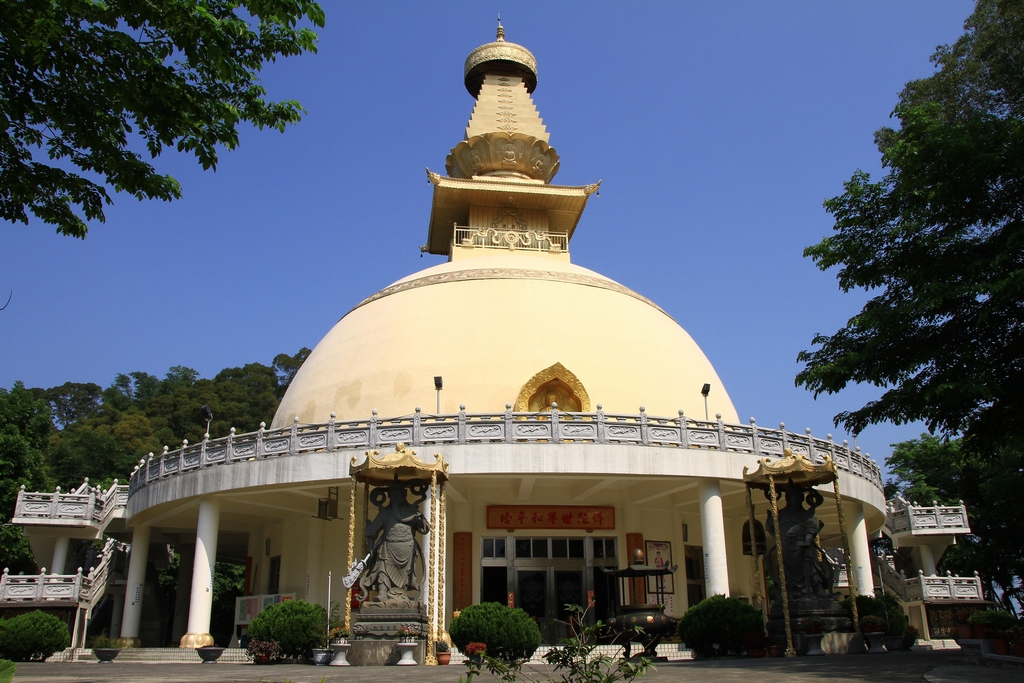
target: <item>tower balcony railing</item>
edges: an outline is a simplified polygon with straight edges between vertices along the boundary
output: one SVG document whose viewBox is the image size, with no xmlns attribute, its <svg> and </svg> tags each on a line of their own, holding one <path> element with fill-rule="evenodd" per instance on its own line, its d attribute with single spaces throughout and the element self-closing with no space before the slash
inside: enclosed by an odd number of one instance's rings
<svg viewBox="0 0 1024 683">
<path fill-rule="evenodd" d="M 119 485 L 117 480 L 106 490 L 90 486 L 87 477 L 78 488 L 69 492 L 62 492 L 58 486 L 54 492 L 27 492 L 23 484 L 18 494 L 12 523 L 17 525 L 44 526 L 94 526 L 102 530 L 118 511 L 124 509 L 129 495 L 129 485 Z"/>
<path fill-rule="evenodd" d="M 522 250 L 555 253 L 565 253 L 568 249 L 568 236 L 564 233 L 546 231 L 503 228 L 483 228 L 454 225 L 453 247 L 496 249 L 511 251 Z"/>
<path fill-rule="evenodd" d="M 916 577 L 908 578 L 904 577 L 904 601 L 911 601 L 920 600 L 926 602 L 977 601 L 983 601 L 984 597 L 981 580 L 977 572 L 973 576 L 967 577 L 952 575 L 949 571 L 945 576 L 939 575 L 926 576 L 923 571 L 919 571 Z"/>
<path fill-rule="evenodd" d="M 886 526 L 892 534 L 908 532 L 914 535 L 931 535 L 970 534 L 970 529 L 966 508 L 962 500 L 958 505 L 939 505 L 936 501 L 930 506 L 924 506 L 909 502 L 899 496 L 886 501 Z"/>
<path fill-rule="evenodd" d="M 514 412 L 509 405 L 504 413 L 467 413 L 463 405 L 457 414 L 425 415 L 418 408 L 413 415 L 380 419 L 375 409 L 369 419 L 337 421 L 333 417 L 326 423 L 300 425 L 297 416 L 292 426 L 266 430 L 265 423 L 255 432 L 238 435 L 232 427 L 228 436 L 190 444 L 184 440 L 181 447 L 142 459 L 130 477 L 129 495 L 149 484 L 190 471 L 258 459 L 354 449 L 370 449 L 390 446 L 402 442 L 413 447 L 446 444 L 617 444 L 677 448 L 691 451 L 747 453 L 759 457 L 781 457 L 787 448 L 818 463 L 830 456 L 840 470 L 871 482 L 880 491 L 883 487 L 879 467 L 868 455 L 832 440 L 813 437 L 809 428 L 802 434 L 786 430 L 784 423 L 777 429 L 758 426 L 752 418 L 749 424 L 729 424 L 720 420 L 695 420 L 680 413 L 674 418 L 649 416 L 642 407 L 637 414 L 606 414 L 599 405 L 595 413 L 564 412 L 557 409 L 539 412 Z"/>
</svg>

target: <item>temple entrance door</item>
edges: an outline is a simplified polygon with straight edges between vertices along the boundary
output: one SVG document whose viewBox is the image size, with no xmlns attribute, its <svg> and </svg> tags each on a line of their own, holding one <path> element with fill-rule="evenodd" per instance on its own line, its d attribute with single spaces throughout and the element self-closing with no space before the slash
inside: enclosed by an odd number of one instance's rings
<svg viewBox="0 0 1024 683">
<path fill-rule="evenodd" d="M 566 571 L 554 570 L 554 586 L 555 608 L 557 615 L 557 620 L 553 625 L 554 635 L 554 642 L 558 643 L 572 635 L 569 626 L 570 620 L 576 617 L 566 609 L 565 604 L 579 605 L 585 608 L 587 604 L 587 598 L 584 583 L 584 571 Z"/>
<path fill-rule="evenodd" d="M 547 569 L 532 570 L 519 569 L 517 573 L 517 585 L 516 606 L 522 609 L 534 619 L 541 631 L 542 636 L 546 636 L 545 626 L 548 621 L 548 612 Z M 545 642 L 549 640 L 545 637 Z"/>
</svg>

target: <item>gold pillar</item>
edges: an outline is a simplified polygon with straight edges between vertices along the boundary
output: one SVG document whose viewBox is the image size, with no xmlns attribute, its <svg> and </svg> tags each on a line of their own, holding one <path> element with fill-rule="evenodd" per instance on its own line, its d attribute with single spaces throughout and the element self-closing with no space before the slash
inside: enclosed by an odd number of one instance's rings
<svg viewBox="0 0 1024 683">
<path fill-rule="evenodd" d="M 785 653 L 785 657 L 795 657 L 796 653 L 793 644 L 790 615 L 788 600 L 788 591 L 785 572 L 782 542 L 782 532 L 780 526 L 777 499 L 777 493 L 773 476 L 769 474 L 769 489 L 771 497 L 772 511 L 774 520 L 776 547 L 777 551 L 776 555 L 779 572 L 783 605 L 783 611 L 787 645 Z"/>
<path fill-rule="evenodd" d="M 350 520 L 348 536 L 347 553 L 347 565 L 350 569 L 354 562 L 355 505 L 357 484 L 355 480 L 351 478 L 351 489 L 349 515 Z M 346 598 L 344 613 L 344 628 L 351 634 L 351 601 L 353 588 L 346 588 Z"/>
<path fill-rule="evenodd" d="M 427 634 L 427 639 L 424 664 L 430 666 L 437 665 L 437 661 L 434 648 L 436 633 L 437 597 L 437 583 L 436 579 L 437 569 L 436 557 L 437 547 L 437 537 L 439 522 L 437 515 L 437 479 L 436 472 L 431 472 L 431 480 L 430 515 L 431 519 L 430 534 L 428 571 L 427 576 L 428 613 Z"/>
</svg>

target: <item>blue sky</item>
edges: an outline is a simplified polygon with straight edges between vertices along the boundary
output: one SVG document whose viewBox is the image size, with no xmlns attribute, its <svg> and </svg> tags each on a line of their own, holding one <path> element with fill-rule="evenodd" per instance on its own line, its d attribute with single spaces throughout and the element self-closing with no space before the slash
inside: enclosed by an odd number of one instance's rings
<svg viewBox="0 0 1024 683">
<path fill-rule="evenodd" d="M 603 182 L 601 196 L 591 201 L 572 242 L 572 259 L 652 298 L 686 328 L 713 362 L 743 419 L 849 438 L 831 424 L 834 413 L 861 405 L 879 390 L 862 386 L 819 400 L 793 385 L 797 354 L 817 332 L 831 333 L 857 312 L 867 295 L 839 293 L 833 273 L 821 273 L 801 253 L 832 230 L 821 200 L 836 195 L 857 167 L 876 175 L 881 168 L 871 137 L 888 119 L 904 82 L 931 74 L 930 56 L 937 45 L 956 40 L 973 5 L 968 2 L 489 3 L 326 3 L 319 53 L 269 64 L 262 77 L 273 99 L 297 99 L 309 110 L 304 120 L 284 133 L 244 129 L 239 150 L 222 155 L 218 171 L 204 173 L 192 158 L 167 151 L 155 164 L 182 182 L 184 198 L 174 203 L 142 202 L 121 195 L 84 242 L 55 235 L 49 225 L 4 225 L 0 231 L 0 291 L 14 290 L 12 304 L 0 314 L 0 385 L 54 386 L 67 381 L 110 383 L 115 373 L 141 370 L 162 376 L 170 365 L 188 365 L 209 378 L 219 370 L 314 345 L 353 304 L 405 275 L 444 260 L 418 252 L 425 240 L 431 193 L 423 167 L 443 172 L 446 152 L 461 139 L 473 102 L 461 83 L 465 54 L 492 38 L 499 10 L 509 39 L 527 46 L 539 60 L 539 85 L 533 96 L 562 160 L 558 184 Z M 918 436 L 922 425 L 880 425 L 867 428 L 857 442 L 880 461 L 892 451 L 888 444 Z"/>
</svg>

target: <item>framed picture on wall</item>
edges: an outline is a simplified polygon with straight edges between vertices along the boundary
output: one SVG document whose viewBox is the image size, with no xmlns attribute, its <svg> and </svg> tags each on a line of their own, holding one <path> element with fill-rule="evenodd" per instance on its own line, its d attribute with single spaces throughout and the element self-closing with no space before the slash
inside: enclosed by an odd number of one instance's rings
<svg viewBox="0 0 1024 683">
<path fill-rule="evenodd" d="M 646 557 L 648 566 L 656 568 L 669 567 L 673 566 L 672 555 L 671 542 L 665 541 L 645 541 Z M 670 574 L 663 577 L 664 583 L 664 592 L 667 594 L 674 594 L 674 576 Z M 647 589 L 649 593 L 657 593 L 657 577 L 648 577 L 647 582 Z"/>
</svg>

